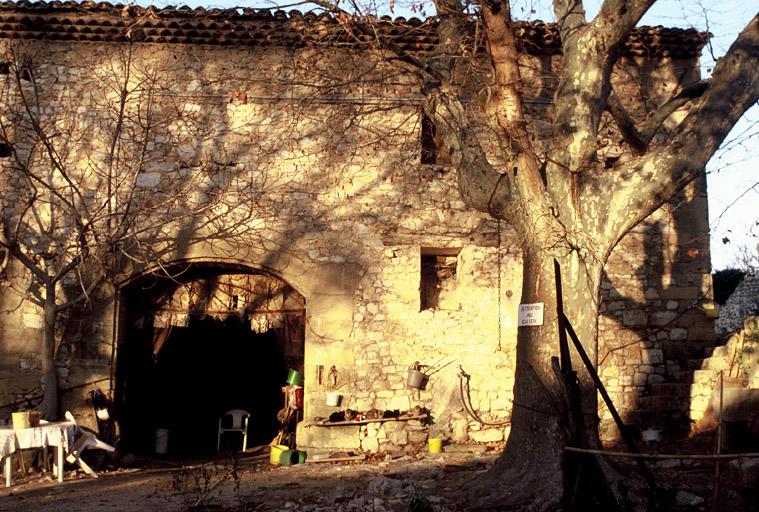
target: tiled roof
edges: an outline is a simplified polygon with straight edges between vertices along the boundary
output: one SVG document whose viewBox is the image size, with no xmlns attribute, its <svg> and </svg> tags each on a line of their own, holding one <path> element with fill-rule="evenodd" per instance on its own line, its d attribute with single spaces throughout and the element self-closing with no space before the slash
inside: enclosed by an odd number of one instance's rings
<svg viewBox="0 0 759 512">
<path fill-rule="evenodd" d="M 326 45 L 362 46 L 372 43 L 372 37 L 343 24 L 332 15 L 242 8 L 226 9 L 137 7 L 103 2 L 7 2 L 0 2 L 0 38 L 70 41 L 130 41 L 156 43 L 258 46 L 268 45 L 285 46 Z M 639 27 L 633 31 L 624 48 L 626 55 L 688 57 L 697 56 L 708 39 L 708 35 L 692 29 L 675 29 L 659 27 Z M 391 41 L 406 51 L 423 52 L 432 50 L 437 40 L 434 17 L 426 20 L 384 17 L 376 19 L 372 27 L 380 37 Z M 555 25 L 537 21 L 516 23 L 517 36 L 523 50 L 533 54 L 555 54 L 560 52 L 558 31 Z"/>
</svg>

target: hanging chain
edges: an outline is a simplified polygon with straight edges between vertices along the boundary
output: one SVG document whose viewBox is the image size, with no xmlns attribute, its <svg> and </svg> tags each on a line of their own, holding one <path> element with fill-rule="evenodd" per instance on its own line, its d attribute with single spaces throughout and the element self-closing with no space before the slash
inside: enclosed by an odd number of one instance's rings
<svg viewBox="0 0 759 512">
<path fill-rule="evenodd" d="M 501 344 L 502 338 L 502 268 L 501 270 L 502 262 L 501 235 L 501 219 L 497 219 L 497 288 L 498 298 L 497 300 L 498 304 L 497 319 L 498 323 L 497 330 L 497 351 L 501 352 L 502 348 Z"/>
</svg>

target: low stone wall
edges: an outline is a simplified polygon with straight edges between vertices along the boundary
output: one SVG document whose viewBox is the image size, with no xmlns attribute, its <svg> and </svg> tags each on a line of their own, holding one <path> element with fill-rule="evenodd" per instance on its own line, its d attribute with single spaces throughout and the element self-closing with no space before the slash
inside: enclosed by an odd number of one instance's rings
<svg viewBox="0 0 759 512">
<path fill-rule="evenodd" d="M 705 359 L 700 369 L 695 371 L 690 396 L 690 417 L 697 431 L 715 427 L 721 408 L 727 421 L 750 421 L 759 416 L 759 317 L 754 316 L 744 319 L 743 329 L 730 335 L 725 345 L 717 347 L 709 358 Z M 720 382 L 723 387 L 722 405 L 720 405 Z"/>
</svg>

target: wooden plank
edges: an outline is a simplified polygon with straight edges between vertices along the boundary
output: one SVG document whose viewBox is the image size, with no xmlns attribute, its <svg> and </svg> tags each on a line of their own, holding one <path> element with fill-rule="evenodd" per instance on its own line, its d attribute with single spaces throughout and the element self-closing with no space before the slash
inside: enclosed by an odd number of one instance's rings
<svg viewBox="0 0 759 512">
<path fill-rule="evenodd" d="M 413 416 L 408 416 L 397 418 L 384 418 L 368 419 L 356 421 L 320 422 L 311 424 L 306 426 L 319 426 L 323 427 L 342 426 L 349 426 L 362 425 L 372 423 L 382 423 L 392 421 L 406 421 L 427 419 L 428 415 L 417 415 Z"/>
<path fill-rule="evenodd" d="M 357 455 L 355 456 L 349 456 L 330 458 L 319 458 L 315 459 L 309 458 L 306 459 L 306 463 L 312 463 L 335 462 L 341 462 L 360 461 L 365 460 L 366 456 L 364 455 Z"/>
</svg>

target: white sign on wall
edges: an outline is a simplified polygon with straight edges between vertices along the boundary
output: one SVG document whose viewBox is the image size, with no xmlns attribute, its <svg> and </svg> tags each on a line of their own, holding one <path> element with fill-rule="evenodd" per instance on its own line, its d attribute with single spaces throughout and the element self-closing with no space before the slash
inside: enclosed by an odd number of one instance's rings
<svg viewBox="0 0 759 512">
<path fill-rule="evenodd" d="M 535 303 L 531 304 L 519 304 L 518 321 L 518 326 L 538 326 L 543 325 L 544 309 L 544 303 Z"/>
</svg>

